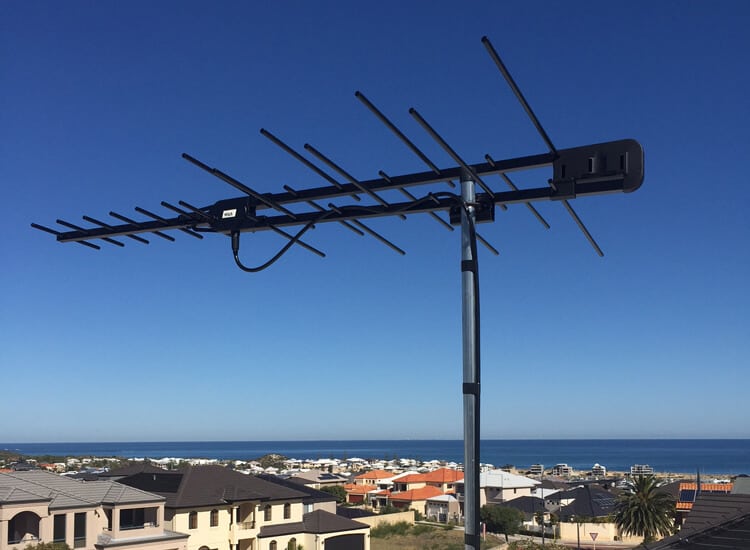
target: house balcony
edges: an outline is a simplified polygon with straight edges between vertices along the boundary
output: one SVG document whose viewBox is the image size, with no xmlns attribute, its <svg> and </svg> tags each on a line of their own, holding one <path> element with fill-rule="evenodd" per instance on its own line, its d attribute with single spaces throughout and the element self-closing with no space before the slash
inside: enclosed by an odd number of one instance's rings
<svg viewBox="0 0 750 550">
<path fill-rule="evenodd" d="M 258 532 L 256 521 L 252 520 L 248 521 L 233 523 L 230 527 L 230 544 L 238 544 L 240 540 L 254 538 L 257 536 Z"/>
</svg>

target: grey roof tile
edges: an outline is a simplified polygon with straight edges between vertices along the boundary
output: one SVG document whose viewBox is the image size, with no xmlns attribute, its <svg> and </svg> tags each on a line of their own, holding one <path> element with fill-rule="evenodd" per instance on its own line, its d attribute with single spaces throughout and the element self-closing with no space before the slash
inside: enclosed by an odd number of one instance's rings
<svg viewBox="0 0 750 550">
<path fill-rule="evenodd" d="M 69 478 L 41 470 L 28 471 L 0 474 L 0 496 L 5 495 L 0 501 L 25 501 L 34 500 L 41 501 L 48 500 L 50 509 L 71 508 L 86 506 L 95 506 L 103 503 L 114 504 L 120 504 L 146 502 L 157 502 L 164 499 L 160 496 L 111 481 L 97 481 L 87 482 Z"/>
</svg>

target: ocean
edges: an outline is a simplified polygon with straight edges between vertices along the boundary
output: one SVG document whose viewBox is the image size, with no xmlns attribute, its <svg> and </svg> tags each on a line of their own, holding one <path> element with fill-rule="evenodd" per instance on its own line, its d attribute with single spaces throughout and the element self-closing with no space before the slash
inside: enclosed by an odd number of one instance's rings
<svg viewBox="0 0 750 550">
<path fill-rule="evenodd" d="M 659 472 L 693 473 L 699 468 L 702 473 L 721 475 L 750 474 L 750 439 L 597 439 L 593 440 L 482 440 L 481 445 L 481 462 L 492 464 L 497 467 L 510 464 L 522 469 L 537 463 L 550 467 L 565 462 L 577 470 L 586 470 L 599 463 L 611 471 L 628 471 L 632 464 L 648 464 Z M 72 443 L 0 443 L 0 449 L 12 450 L 26 455 L 85 456 L 134 458 L 202 458 L 226 460 L 250 460 L 272 453 L 301 459 L 336 458 L 392 459 L 407 458 L 463 462 L 463 442 L 459 440 L 327 440 L 317 441 L 110 442 Z"/>
</svg>

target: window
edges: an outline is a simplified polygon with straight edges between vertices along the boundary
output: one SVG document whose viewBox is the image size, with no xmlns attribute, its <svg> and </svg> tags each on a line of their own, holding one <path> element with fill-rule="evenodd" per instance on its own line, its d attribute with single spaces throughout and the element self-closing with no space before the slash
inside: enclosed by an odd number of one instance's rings
<svg viewBox="0 0 750 550">
<path fill-rule="evenodd" d="M 291 538 L 287 545 L 287 550 L 297 550 L 297 547 L 296 538 L 292 537 L 294 538 Z"/>
<path fill-rule="evenodd" d="M 197 529 L 197 522 L 198 516 L 197 512 L 193 511 L 189 513 L 189 523 L 188 528 L 191 529 Z"/>
<path fill-rule="evenodd" d="M 214 527 L 218 526 L 219 522 L 219 512 L 217 509 L 213 509 L 210 513 L 210 527 Z"/>
<path fill-rule="evenodd" d="M 264 509 L 264 521 L 271 521 L 272 519 L 272 508 L 270 505 L 266 505 Z"/>
<path fill-rule="evenodd" d="M 277 543 L 274 539 L 274 541 L 271 541 L 269 545 L 269 550 L 277 550 Z"/>
<path fill-rule="evenodd" d="M 86 545 L 86 512 L 80 513 L 75 513 L 74 520 L 74 548 L 84 548 Z"/>
<path fill-rule="evenodd" d="M 53 533 L 53 542 L 65 542 L 66 536 L 66 514 L 54 514 Z"/>
<path fill-rule="evenodd" d="M 289 503 L 285 503 L 284 506 L 283 511 L 283 515 L 284 519 L 289 519 L 291 516 L 291 504 Z"/>
<path fill-rule="evenodd" d="M 141 508 L 134 509 L 126 509 L 120 510 L 120 529 L 125 530 L 129 529 L 142 528 L 145 522 L 145 509 Z"/>
</svg>

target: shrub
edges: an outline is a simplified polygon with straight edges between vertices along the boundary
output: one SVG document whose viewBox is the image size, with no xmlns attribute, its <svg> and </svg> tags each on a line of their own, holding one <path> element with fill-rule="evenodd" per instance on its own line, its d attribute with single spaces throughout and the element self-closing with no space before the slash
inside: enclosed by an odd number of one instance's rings
<svg viewBox="0 0 750 550">
<path fill-rule="evenodd" d="M 399 522 L 393 523 L 382 523 L 372 528 L 370 533 L 371 537 L 380 538 L 385 538 L 396 535 L 404 535 L 408 533 L 411 527 L 410 523 L 403 521 Z"/>
</svg>

